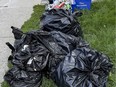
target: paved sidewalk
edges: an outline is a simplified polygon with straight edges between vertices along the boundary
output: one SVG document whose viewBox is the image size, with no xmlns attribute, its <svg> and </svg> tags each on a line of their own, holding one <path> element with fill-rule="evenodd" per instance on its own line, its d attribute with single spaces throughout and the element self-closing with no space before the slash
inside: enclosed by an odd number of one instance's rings
<svg viewBox="0 0 116 87">
<path fill-rule="evenodd" d="M 6 71 L 8 70 L 7 65 L 7 61 L 8 57 L 10 54 L 10 49 L 4 44 L 7 42 L 9 42 L 13 44 L 14 39 L 12 34 L 11 32 L 11 28 L 10 28 L 12 25 L 17 27 L 19 28 L 23 25 L 26 20 L 30 18 L 31 14 L 33 11 L 33 6 L 41 2 L 39 1 L 41 0 L 0 0 L 0 83 L 2 83 L 3 79 L 3 77 Z M 0 86 L 1 87 L 1 84 Z"/>
</svg>

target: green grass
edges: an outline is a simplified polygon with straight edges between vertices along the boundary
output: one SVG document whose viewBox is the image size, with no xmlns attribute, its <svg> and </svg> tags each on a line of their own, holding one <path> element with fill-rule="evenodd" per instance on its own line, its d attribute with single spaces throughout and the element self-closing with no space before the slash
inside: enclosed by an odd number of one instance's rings
<svg viewBox="0 0 116 87">
<path fill-rule="evenodd" d="M 83 12 L 83 16 L 79 18 L 79 20 L 81 23 L 82 28 L 84 33 L 84 38 L 90 43 L 91 47 L 99 51 L 104 53 L 109 56 L 109 57 L 112 61 L 114 65 L 114 67 L 112 71 L 109 76 L 108 83 L 108 87 L 116 87 L 116 76 L 115 72 L 116 64 L 115 65 L 116 61 L 116 28 L 115 17 L 116 13 L 115 11 L 116 9 L 115 4 L 115 0 L 102 0 L 101 2 L 97 2 L 93 3 L 90 11 L 81 11 Z M 44 11 L 44 6 L 41 6 L 38 5 L 34 6 L 34 12 L 29 20 L 26 21 L 22 27 L 22 29 L 25 33 L 26 32 L 33 29 L 39 29 L 39 24 L 40 20 L 39 19 L 42 14 Z M 43 83 L 41 87 L 55 87 L 54 83 L 50 80 L 50 82 L 48 79 L 44 78 Z M 5 82 L 3 82 L 2 85 L 2 87 L 9 87 L 7 83 Z"/>
<path fill-rule="evenodd" d="M 25 32 L 35 29 L 39 29 L 40 18 L 42 14 L 44 11 L 45 6 L 39 5 L 37 5 L 33 7 L 33 9 L 34 13 L 32 13 L 31 18 L 24 23 L 24 25 L 22 25 L 22 29 L 24 33 Z"/>
<path fill-rule="evenodd" d="M 110 74 L 108 81 L 108 87 L 116 87 L 116 64 L 115 66 L 116 60 L 116 28 L 115 24 L 116 26 L 115 20 L 116 22 L 115 17 L 116 16 L 115 9 L 116 11 L 115 6 L 115 0 L 104 0 L 101 2 L 97 2 L 92 4 L 92 9 L 89 11 L 83 11 L 84 15 L 79 19 L 84 32 L 84 36 L 85 40 L 86 40 L 90 43 L 91 47 L 98 50 L 99 51 L 104 53 L 109 56 L 112 61 L 114 65 L 112 72 Z"/>
</svg>

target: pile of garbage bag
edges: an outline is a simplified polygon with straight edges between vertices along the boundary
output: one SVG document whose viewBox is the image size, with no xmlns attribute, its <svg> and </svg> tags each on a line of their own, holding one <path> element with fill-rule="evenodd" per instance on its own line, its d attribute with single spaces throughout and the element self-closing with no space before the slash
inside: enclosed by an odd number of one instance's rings
<svg viewBox="0 0 116 87">
<path fill-rule="evenodd" d="M 67 34 L 71 34 L 77 37 L 80 36 L 82 37 L 83 33 L 82 35 L 82 30 L 80 26 L 80 24 L 77 20 L 78 17 L 82 16 L 82 12 L 74 12 L 72 15 L 72 12 L 71 14 L 69 10 L 57 9 L 51 9 L 50 11 L 48 10 L 44 12 L 40 20 L 41 20 L 40 23 L 41 29 L 45 31 L 49 31 L 48 32 L 55 30 L 56 31 L 61 31 L 63 33 Z"/>
<path fill-rule="evenodd" d="M 11 50 L 11 54 L 9 58 L 9 62 L 10 60 L 14 66 L 5 74 L 4 79 L 9 83 L 10 87 L 40 87 L 42 83 L 42 80 L 43 76 L 51 78 L 55 83 L 58 87 L 106 87 L 107 80 L 110 70 L 111 72 L 112 67 L 112 63 L 106 55 L 95 50 L 91 48 L 87 42 L 83 39 L 82 31 L 79 22 L 76 21 L 76 16 L 78 16 L 81 14 L 77 12 L 72 14 L 68 13 L 68 11 L 61 9 L 51 9 L 53 10 L 46 11 L 43 14 L 41 18 L 41 29 L 30 31 L 26 33 L 22 32 L 21 30 L 17 28 L 12 26 L 12 31 L 14 35 L 15 40 L 14 45 L 12 45 L 8 42 L 6 43 Z"/>
</svg>

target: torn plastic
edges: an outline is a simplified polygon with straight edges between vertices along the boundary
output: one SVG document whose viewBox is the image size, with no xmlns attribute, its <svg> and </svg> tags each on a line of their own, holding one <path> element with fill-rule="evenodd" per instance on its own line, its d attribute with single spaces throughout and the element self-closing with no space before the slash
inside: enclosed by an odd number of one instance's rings
<svg viewBox="0 0 116 87">
<path fill-rule="evenodd" d="M 82 15 L 82 13 L 80 12 L 76 12 L 72 14 L 69 10 L 57 9 L 50 9 L 52 10 L 48 10 L 44 12 L 41 18 L 40 25 L 42 29 L 42 30 L 47 31 L 51 31 L 55 30 L 56 31 L 60 31 L 66 34 L 70 34 L 76 36 L 76 37 L 81 36 L 82 38 L 83 34 L 82 36 L 82 31 L 80 25 L 80 24 L 77 20 L 76 18 Z"/>
</svg>

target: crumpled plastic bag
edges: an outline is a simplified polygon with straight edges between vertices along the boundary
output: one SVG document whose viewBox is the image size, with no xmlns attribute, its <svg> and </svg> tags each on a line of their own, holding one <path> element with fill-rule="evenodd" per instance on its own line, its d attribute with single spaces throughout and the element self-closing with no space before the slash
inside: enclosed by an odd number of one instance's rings
<svg viewBox="0 0 116 87">
<path fill-rule="evenodd" d="M 54 72 L 51 76 L 53 80 L 54 80 L 58 87 L 106 87 L 107 80 L 109 73 L 112 68 L 112 64 L 108 57 L 105 55 L 97 51 L 90 49 L 92 48 L 85 47 L 81 47 L 83 48 L 78 48 L 74 50 L 66 56 L 64 60 L 62 61 Z"/>
<path fill-rule="evenodd" d="M 9 70 L 5 76 L 4 75 L 5 80 L 9 83 L 11 87 L 39 87 L 41 85 L 42 79 L 42 72 L 29 72 L 28 70 L 28 72 L 17 67 L 18 66 L 13 66 L 13 68 Z"/>
<path fill-rule="evenodd" d="M 55 56 L 60 55 L 55 59 L 62 59 L 62 57 L 60 58 L 60 56 L 64 55 L 64 56 L 69 53 L 73 50 L 78 46 L 84 46 L 89 45 L 83 40 L 81 39 L 83 38 L 78 37 L 78 38 L 71 35 L 67 35 L 60 32 L 54 31 L 49 32 L 43 31 L 32 31 L 28 32 L 25 34 L 21 34 L 20 39 L 15 37 L 19 36 L 19 34 L 15 35 L 20 31 L 17 32 L 15 28 L 13 28 L 13 31 L 15 39 L 16 39 L 14 45 L 14 49 L 15 49 L 13 53 L 12 54 L 13 58 L 12 62 L 15 66 L 16 65 L 22 69 L 24 69 L 30 71 L 41 71 L 46 65 L 49 58 L 49 56 Z"/>
<path fill-rule="evenodd" d="M 56 31 L 60 31 L 66 34 L 70 34 L 76 36 L 76 37 L 81 36 L 82 38 L 83 34 L 82 36 L 82 30 L 80 24 L 77 20 L 76 18 L 82 15 L 82 13 L 80 12 L 76 12 L 72 14 L 69 10 L 59 9 L 50 9 L 52 10 L 48 10 L 44 12 L 40 20 L 40 25 L 42 30 L 47 31 L 51 31 L 55 30 Z"/>
<path fill-rule="evenodd" d="M 14 35 L 15 41 L 13 47 L 10 43 L 6 43 L 11 50 L 11 54 L 8 60 L 10 60 L 13 65 L 13 67 L 5 74 L 4 79 L 9 83 L 11 87 L 40 87 L 42 82 L 42 79 L 43 75 L 50 78 L 55 82 L 58 87 L 106 87 L 107 79 L 108 75 L 111 70 L 112 66 L 112 64 L 107 56 L 97 51 L 90 48 L 88 43 L 82 38 L 82 32 L 80 27 L 80 23 L 76 22 L 75 16 L 81 14 L 79 13 L 74 13 L 72 14 L 68 11 L 60 9 L 53 9 L 49 11 L 46 11 L 43 15 L 41 19 L 41 28 L 40 30 L 30 31 L 26 33 L 23 33 L 22 31 L 15 27 L 11 27 L 13 31 L 12 32 Z"/>
<path fill-rule="evenodd" d="M 32 31 L 25 33 L 21 32 L 21 31 L 14 27 L 12 27 L 14 36 L 15 38 L 14 46 L 13 46 L 9 43 L 7 43 L 7 44 L 12 51 L 12 55 L 9 57 L 13 57 L 9 59 L 11 60 L 11 61 L 14 66 L 12 69 L 7 72 L 5 76 L 5 80 L 12 86 L 10 87 L 35 87 L 36 83 L 34 83 L 33 83 L 29 85 L 27 84 L 31 83 L 31 80 L 30 80 L 28 81 L 29 83 L 24 82 L 25 78 L 29 79 L 31 74 L 28 73 L 32 72 L 30 73 L 35 73 L 39 72 L 37 75 L 40 73 L 41 79 L 40 77 L 38 78 L 41 82 L 42 77 L 41 75 L 45 74 L 46 75 L 47 73 L 50 78 L 50 73 L 52 73 L 56 68 L 60 62 L 64 59 L 66 55 L 76 48 L 79 47 L 88 46 L 88 44 L 80 37 L 75 37 L 72 35 L 67 35 L 61 32 L 56 31 L 52 31 L 50 32 L 38 30 L 36 31 Z M 28 74 L 30 75 L 26 77 L 24 77 L 24 80 L 20 80 L 19 78 L 23 79 L 23 74 Z M 33 82 L 37 82 L 36 81 L 36 75 L 32 80 L 33 80 L 35 79 L 35 81 Z M 21 83 L 20 85 L 17 84 Z M 40 84 L 37 85 L 40 86 Z M 18 74 L 15 74 L 16 73 Z M 19 80 L 19 83 L 18 82 Z"/>
</svg>

